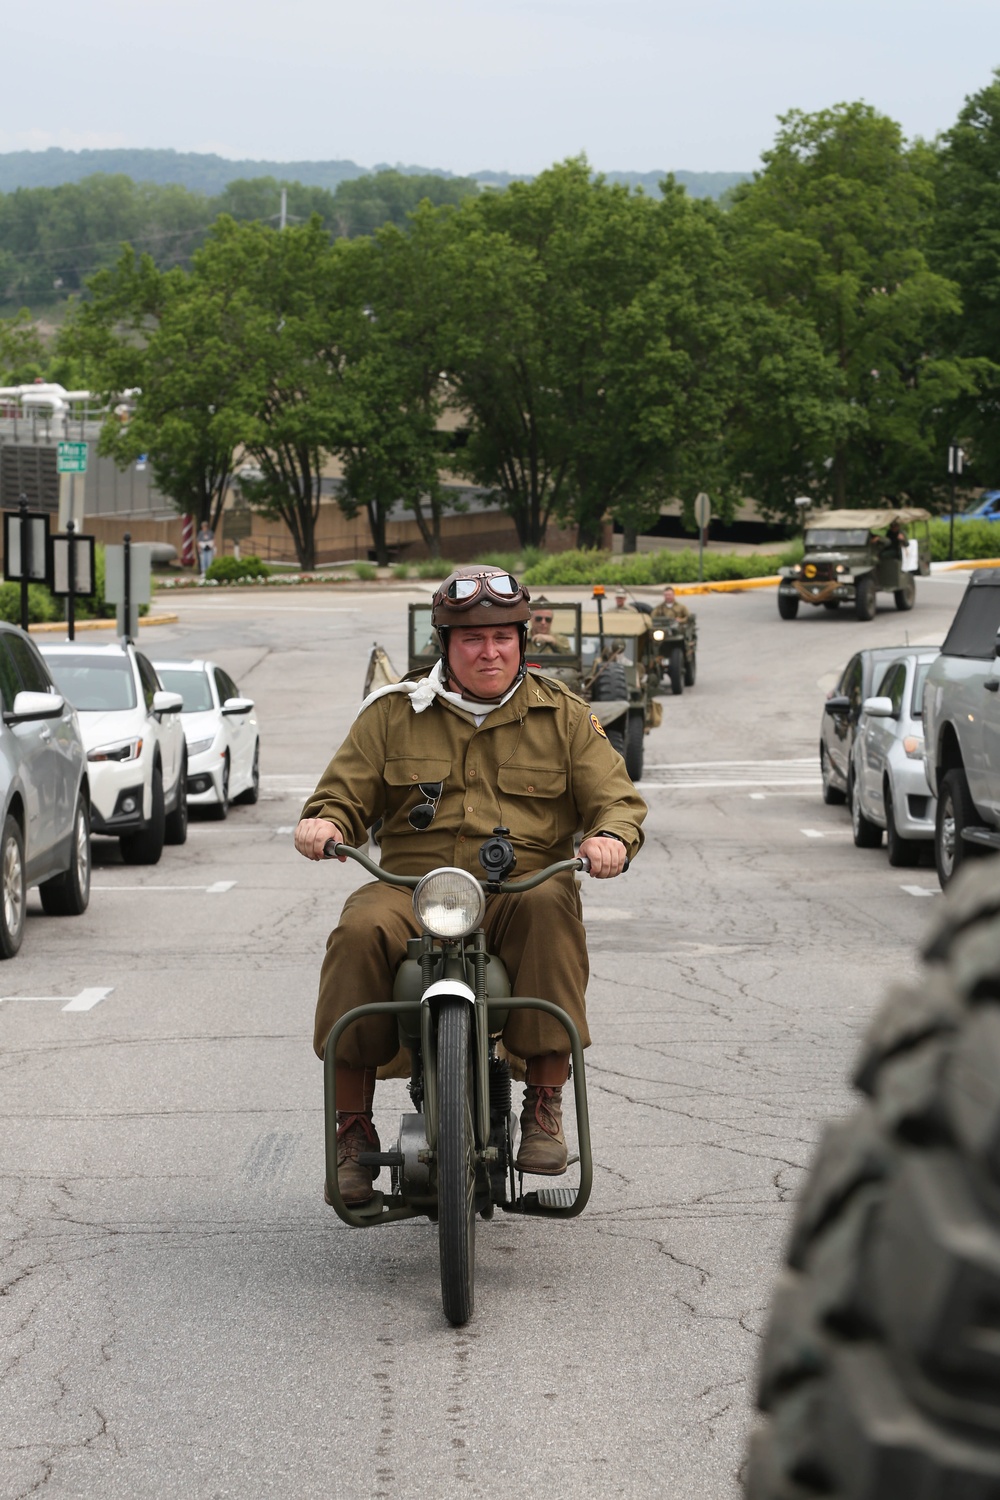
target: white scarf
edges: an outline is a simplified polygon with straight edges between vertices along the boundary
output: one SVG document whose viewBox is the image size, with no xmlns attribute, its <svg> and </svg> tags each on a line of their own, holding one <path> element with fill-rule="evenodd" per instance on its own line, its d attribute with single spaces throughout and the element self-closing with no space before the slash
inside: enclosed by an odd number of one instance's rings
<svg viewBox="0 0 1000 1500">
<path fill-rule="evenodd" d="M 373 702 L 386 695 L 399 692 L 408 694 L 414 713 L 422 713 L 438 697 L 472 715 L 479 727 L 493 709 L 505 703 L 513 696 L 522 679 L 520 675 L 513 685 L 497 703 L 485 704 L 475 700 L 470 700 L 446 688 L 440 659 L 434 666 L 428 676 L 418 680 L 402 681 L 384 686 L 375 690 L 364 699 L 358 711 L 358 716 Z"/>
</svg>

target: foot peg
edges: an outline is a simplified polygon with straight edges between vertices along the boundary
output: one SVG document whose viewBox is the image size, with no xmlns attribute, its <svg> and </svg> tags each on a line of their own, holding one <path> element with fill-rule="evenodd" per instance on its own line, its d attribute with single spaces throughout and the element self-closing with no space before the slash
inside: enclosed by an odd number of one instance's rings
<svg viewBox="0 0 1000 1500">
<path fill-rule="evenodd" d="M 363 1151 L 358 1154 L 357 1159 L 360 1164 L 367 1167 L 379 1167 L 402 1168 L 404 1161 L 402 1153 L 395 1151 L 380 1152 L 370 1151 Z"/>
</svg>

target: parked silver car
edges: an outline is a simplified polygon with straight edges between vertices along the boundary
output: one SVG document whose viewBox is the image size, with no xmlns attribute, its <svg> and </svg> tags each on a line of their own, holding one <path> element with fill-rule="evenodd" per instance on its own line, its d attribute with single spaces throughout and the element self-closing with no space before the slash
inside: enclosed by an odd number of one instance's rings
<svg viewBox="0 0 1000 1500">
<path fill-rule="evenodd" d="M 90 834 L 90 798 L 88 768 L 78 720 L 74 709 L 57 690 L 35 643 L 17 627 L 0 622 L 0 959 L 16 955 L 23 940 L 28 887 L 38 885 L 44 911 L 56 915 L 80 915 L 89 904 L 91 865 Z"/>
<path fill-rule="evenodd" d="M 922 707 L 924 685 L 938 649 L 912 649 L 887 665 L 876 695 L 864 700 L 854 739 L 851 813 L 855 845 L 866 848 L 880 847 L 885 830 L 890 866 L 906 867 L 918 864 L 922 846 L 929 846 L 934 839 L 936 806 L 925 776 Z"/>
</svg>

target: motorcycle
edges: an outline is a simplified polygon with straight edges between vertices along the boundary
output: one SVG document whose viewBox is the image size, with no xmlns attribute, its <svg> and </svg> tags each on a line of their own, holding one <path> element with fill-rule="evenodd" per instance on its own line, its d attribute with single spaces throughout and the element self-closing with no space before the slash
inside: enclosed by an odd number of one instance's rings
<svg viewBox="0 0 1000 1500">
<path fill-rule="evenodd" d="M 589 1199 L 593 1174 L 582 1045 L 575 1023 L 561 1007 L 543 998 L 514 997 L 501 959 L 487 952 L 482 926 L 487 894 L 527 892 L 563 871 L 588 871 L 586 857 L 559 861 L 516 882 L 507 878 L 517 862 L 505 828 L 497 828 L 479 852 L 486 879 L 457 868 L 441 867 L 419 877 L 391 874 L 355 848 L 329 840 L 323 856 L 352 858 L 379 881 L 411 889 L 421 935 L 410 939 L 395 980 L 392 1000 L 359 1005 L 337 1020 L 324 1045 L 326 1197 L 341 1219 L 351 1227 L 368 1228 L 422 1215 L 438 1225 L 441 1293 L 444 1315 L 456 1327 L 468 1322 L 474 1308 L 475 1218 L 491 1219 L 497 1206 L 507 1213 L 564 1218 L 580 1215 Z M 335 1051 L 345 1029 L 366 1016 L 389 1013 L 396 1018 L 401 1046 L 411 1053 L 411 1074 L 408 1088 L 414 1111 L 402 1114 L 398 1138 L 392 1150 L 361 1153 L 361 1164 L 390 1170 L 391 1192 L 376 1191 L 368 1204 L 348 1208 L 338 1190 Z M 579 1186 L 546 1186 L 526 1192 L 515 1165 L 520 1125 L 512 1107 L 511 1064 L 496 1049 L 509 1012 L 514 1008 L 543 1010 L 565 1027 L 570 1045 L 578 1140 Z"/>
</svg>

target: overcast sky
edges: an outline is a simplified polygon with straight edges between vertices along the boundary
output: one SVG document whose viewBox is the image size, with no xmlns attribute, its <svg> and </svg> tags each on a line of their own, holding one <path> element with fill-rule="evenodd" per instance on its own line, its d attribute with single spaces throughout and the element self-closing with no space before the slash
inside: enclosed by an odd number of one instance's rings
<svg viewBox="0 0 1000 1500">
<path fill-rule="evenodd" d="M 2 31 L 3 87 L 0 93 L 0 150 L 126 146 L 215 152 L 233 158 L 408 163 L 463 172 L 484 169 L 531 172 L 583 150 L 597 169 L 751 170 L 774 138 L 777 116 L 794 107 L 808 111 L 860 97 L 900 122 L 907 135 L 933 136 L 953 123 L 965 97 L 986 85 L 1000 60 L 1000 2 L 993 0 L 587 0 L 265 0 L 46 0 L 6 7 Z"/>
</svg>

